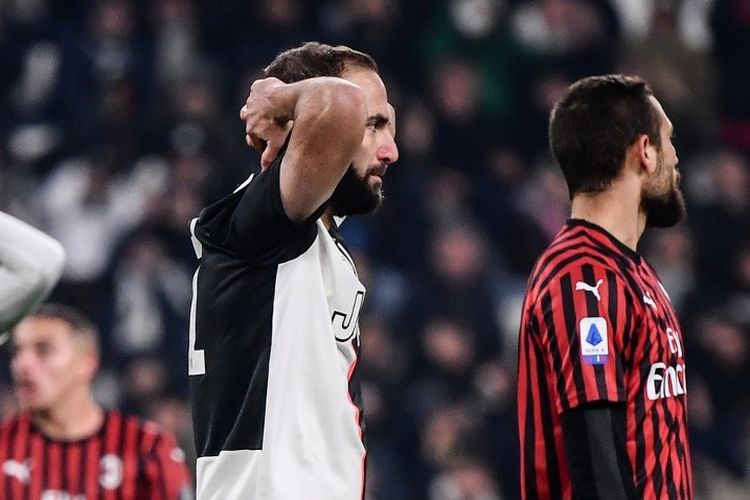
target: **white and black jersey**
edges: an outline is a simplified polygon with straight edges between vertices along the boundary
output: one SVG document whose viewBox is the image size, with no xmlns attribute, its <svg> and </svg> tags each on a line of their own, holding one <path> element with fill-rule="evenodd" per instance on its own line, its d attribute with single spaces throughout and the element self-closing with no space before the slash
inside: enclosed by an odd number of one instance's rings
<svg viewBox="0 0 750 500">
<path fill-rule="evenodd" d="M 360 392 L 354 377 L 360 346 L 358 316 L 366 292 L 359 280 L 351 257 L 334 231 L 329 232 L 319 219 L 322 209 L 300 224 L 289 220 L 282 207 L 279 179 L 281 157 L 269 169 L 252 177 L 225 199 L 205 209 L 190 226 L 200 265 L 194 276 L 190 334 L 189 374 L 197 458 L 197 499 L 355 500 L 363 497 L 365 451 Z"/>
</svg>

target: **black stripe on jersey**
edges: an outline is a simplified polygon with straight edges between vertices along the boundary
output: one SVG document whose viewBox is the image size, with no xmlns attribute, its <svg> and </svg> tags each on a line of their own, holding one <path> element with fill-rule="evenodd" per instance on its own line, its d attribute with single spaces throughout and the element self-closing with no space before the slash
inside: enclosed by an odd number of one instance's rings
<svg viewBox="0 0 750 500">
<path fill-rule="evenodd" d="M 68 471 L 67 468 L 70 463 L 70 442 L 61 442 L 61 447 L 60 456 L 62 461 L 60 469 L 61 480 L 60 485 L 60 491 L 69 491 Z"/>
<path fill-rule="evenodd" d="M 535 408 L 532 395 L 533 391 L 529 389 L 526 396 L 526 409 L 524 449 L 525 461 L 522 465 L 527 498 L 538 498 L 536 479 L 536 460 L 535 445 L 536 437 L 535 433 L 536 429 L 535 422 Z M 534 381 L 531 370 L 531 352 L 534 346 L 525 349 L 525 353 L 526 381 Z M 529 337 L 525 339 L 525 342 L 530 343 L 534 340 Z"/>
<path fill-rule="evenodd" d="M 545 466 L 547 474 L 550 498 L 562 498 L 562 490 L 560 474 L 560 466 L 557 456 L 555 443 L 554 428 L 551 416 L 556 409 L 550 399 L 546 384 L 542 383 L 539 393 L 539 403 L 541 408 L 546 409 L 541 412 L 542 424 L 542 431 L 544 436 L 545 448 Z M 537 380 L 541 381 L 545 380 L 547 376 L 542 358 L 540 358 L 537 364 Z M 553 339 L 550 343 L 554 343 Z"/>
<path fill-rule="evenodd" d="M 615 334 L 621 330 L 618 329 L 619 323 L 619 297 L 617 285 L 617 277 L 613 271 L 607 269 L 606 274 L 608 293 L 608 315 L 612 323 L 613 339 Z M 624 380 L 623 356 L 626 355 L 623 348 L 623 352 L 618 355 L 614 356 L 616 373 L 619 380 Z M 629 328 L 631 315 L 626 312 L 624 315 L 626 319 L 625 329 L 622 330 L 623 336 L 621 344 L 628 347 L 631 335 Z M 626 391 L 625 384 L 617 387 L 617 396 L 619 400 L 626 401 Z M 612 346 L 615 352 L 614 346 Z"/>
<path fill-rule="evenodd" d="M 607 383 L 604 371 L 604 365 L 598 364 L 593 366 L 596 380 L 597 387 L 600 399 L 604 400 L 608 399 L 607 387 Z M 587 317 L 594 317 L 599 316 L 599 299 L 591 293 L 586 293 Z M 584 280 L 588 283 L 596 283 L 593 267 L 589 264 L 582 265 L 582 272 Z M 614 311 L 609 310 L 610 319 Z M 615 325 L 612 325 L 613 332 L 616 332 Z M 611 352 L 614 346 L 608 344 Z M 617 312 L 615 309 L 614 313 L 616 316 Z"/>
<path fill-rule="evenodd" d="M 577 330 L 575 304 L 573 294 L 573 288 L 570 274 L 567 274 L 560 279 L 563 308 L 563 312 L 568 336 L 569 352 L 570 358 L 574 365 L 573 376 L 579 402 L 586 400 L 585 389 L 585 384 L 583 380 L 583 376 L 580 369 L 575 368 L 580 361 L 580 346 L 576 338 L 576 334 Z"/>
<path fill-rule="evenodd" d="M 667 490 L 668 498 L 677 498 L 677 491 L 676 486 L 674 480 L 673 470 L 671 457 L 668 458 L 665 472 L 665 476 L 667 479 Z"/>
<path fill-rule="evenodd" d="M 554 312 L 552 308 L 550 292 L 546 292 L 540 300 L 544 318 L 549 337 L 548 344 L 551 353 L 555 362 L 556 366 L 562 366 L 562 361 L 557 338 L 558 334 L 555 328 L 554 317 Z M 556 376 L 557 385 L 557 389 L 561 402 L 562 408 L 568 408 L 570 405 L 565 387 L 564 377 Z M 531 320 L 533 324 L 532 331 L 542 331 L 539 327 L 536 315 L 532 315 Z M 543 338 L 538 340 L 543 343 Z M 545 380 L 544 375 L 540 380 Z"/>
</svg>

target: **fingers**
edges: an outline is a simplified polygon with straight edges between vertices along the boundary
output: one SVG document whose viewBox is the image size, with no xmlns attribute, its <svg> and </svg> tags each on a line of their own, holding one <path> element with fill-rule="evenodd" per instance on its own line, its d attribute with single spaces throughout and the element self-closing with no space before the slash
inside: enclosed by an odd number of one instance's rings
<svg viewBox="0 0 750 500">
<path fill-rule="evenodd" d="M 261 153 L 263 152 L 266 146 L 266 141 L 262 139 L 257 135 L 252 133 L 246 133 L 246 143 L 257 151 Z"/>
<path fill-rule="evenodd" d="M 270 142 L 266 144 L 266 147 L 261 157 L 261 167 L 264 171 L 269 167 L 277 157 L 280 150 L 284 143 L 272 143 Z"/>
</svg>

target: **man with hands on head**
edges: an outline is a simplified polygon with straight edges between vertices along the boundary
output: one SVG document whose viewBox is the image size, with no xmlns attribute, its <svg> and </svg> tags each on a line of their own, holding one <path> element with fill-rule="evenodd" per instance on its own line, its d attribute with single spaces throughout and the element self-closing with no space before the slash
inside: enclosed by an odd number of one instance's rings
<svg viewBox="0 0 750 500">
<path fill-rule="evenodd" d="M 373 212 L 382 201 L 382 182 L 389 165 L 398 160 L 393 109 L 388 103 L 386 90 L 372 57 L 347 47 L 335 47 L 312 42 L 279 54 L 265 70 L 265 78 L 255 82 L 239 116 L 246 122 L 246 142 L 261 153 L 261 169 L 225 198 L 203 210 L 191 224 L 192 240 L 200 263 L 193 280 L 189 356 L 189 370 L 197 454 L 197 495 L 199 499 L 287 499 L 354 500 L 364 496 L 365 446 L 361 396 L 355 372 L 360 349 L 358 319 L 365 293 L 352 258 L 337 230 L 344 216 Z"/>
</svg>

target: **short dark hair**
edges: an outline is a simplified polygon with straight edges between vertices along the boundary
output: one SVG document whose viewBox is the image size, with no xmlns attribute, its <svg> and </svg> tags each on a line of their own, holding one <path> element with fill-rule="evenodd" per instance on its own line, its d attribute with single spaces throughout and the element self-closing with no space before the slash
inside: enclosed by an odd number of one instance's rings
<svg viewBox="0 0 750 500">
<path fill-rule="evenodd" d="M 600 192 L 608 188 L 620 172 L 627 150 L 641 134 L 646 134 L 657 149 L 661 144 L 659 132 L 660 121 L 656 110 L 649 98 L 654 93 L 642 78 L 617 74 L 583 78 L 570 86 L 564 95 L 555 105 L 550 115 L 549 128 L 550 149 L 561 169 L 568 185 L 571 199 L 575 193 L 590 192 Z"/>
<path fill-rule="evenodd" d="M 28 315 L 27 319 L 32 318 L 56 319 L 66 323 L 70 328 L 74 336 L 82 339 L 91 344 L 97 354 L 100 354 L 100 344 L 98 330 L 94 324 L 82 313 L 76 309 L 66 305 L 50 303 L 40 305 L 34 312 Z"/>
<path fill-rule="evenodd" d="M 311 78 L 327 76 L 334 77 L 340 77 L 347 68 L 353 66 L 378 72 L 377 64 L 371 56 L 346 46 L 332 46 L 317 42 L 307 42 L 301 46 L 287 50 L 281 53 L 263 70 L 266 77 L 276 77 L 286 83 L 291 83 Z"/>
</svg>

